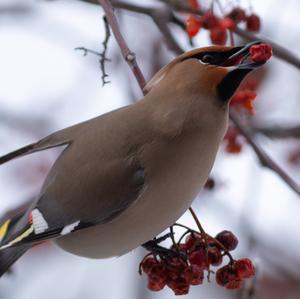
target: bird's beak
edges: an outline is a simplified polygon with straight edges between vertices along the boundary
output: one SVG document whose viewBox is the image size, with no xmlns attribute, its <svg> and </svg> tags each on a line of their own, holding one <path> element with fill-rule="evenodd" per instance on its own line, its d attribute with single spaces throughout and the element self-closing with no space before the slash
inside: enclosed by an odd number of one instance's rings
<svg viewBox="0 0 300 299">
<path fill-rule="evenodd" d="M 248 44 L 242 47 L 238 47 L 231 49 L 234 53 L 229 56 L 220 66 L 228 68 L 228 72 L 218 85 L 217 90 L 219 96 L 224 102 L 228 102 L 246 75 L 253 70 L 263 65 L 266 61 L 260 62 L 251 62 L 247 61 L 250 55 L 249 51 L 252 45 L 262 44 L 259 40 Z"/>
</svg>

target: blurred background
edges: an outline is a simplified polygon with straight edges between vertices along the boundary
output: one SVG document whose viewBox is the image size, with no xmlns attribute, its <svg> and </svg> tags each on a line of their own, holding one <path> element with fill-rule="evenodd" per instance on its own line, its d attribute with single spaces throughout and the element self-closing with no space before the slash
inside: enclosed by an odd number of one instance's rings
<svg viewBox="0 0 300 299">
<path fill-rule="evenodd" d="M 45 1 L 41 0 L 0 0 L 0 155 L 37 140 L 54 131 L 131 103 L 142 96 L 140 91 L 113 38 L 109 40 L 107 71 L 110 83 L 102 86 L 98 56 L 90 54 L 86 56 L 73 49 L 81 46 L 100 52 L 105 35 L 101 7 L 80 1 L 72 0 Z M 214 189 L 204 189 L 195 201 L 193 206 L 207 232 L 213 235 L 224 229 L 231 230 L 238 236 L 240 243 L 234 254 L 236 258 L 248 256 L 255 261 L 258 272 L 255 280 L 249 281 L 242 291 L 229 291 L 217 286 L 213 278 L 211 283 L 206 282 L 201 286 L 193 287 L 187 297 L 191 298 L 292 299 L 300 298 L 300 201 L 298 196 L 273 172 L 261 166 L 252 149 L 244 142 L 240 154 L 229 154 L 221 147 L 212 174 Z M 146 277 L 138 276 L 138 265 L 145 252 L 140 248 L 122 257 L 105 260 L 91 260 L 71 255 L 59 249 L 50 241 L 29 251 L 12 267 L 12 272 L 0 279 L 0 298 L 11 299 L 77 299 L 81 298 L 96 299 L 123 299 L 174 298 L 172 291 L 166 288 L 158 293 L 148 292 Z M 251 119 L 252 127 L 285 129 L 300 126 L 300 69 L 274 57 L 260 74 L 261 81 L 255 106 L 256 114 Z M 0 219 L 23 206 L 36 196 L 49 169 L 60 152 L 56 150 L 50 150 L 16 160 L 0 167 Z M 149 17 L 118 9 L 117 14 L 124 34 L 148 80 L 157 69 L 172 59 L 174 55 L 166 46 L 160 32 Z M 299 20 L 300 2 L 296 0 L 251 0 L 252 8 L 262 19 L 261 34 L 295 53 L 300 53 L 300 25 Z M 257 129 L 255 138 L 271 157 L 300 184 L 300 137 L 270 138 Z M 186 34 L 176 26 L 169 26 L 184 50 L 191 48 Z M 206 31 L 195 36 L 194 42 L 196 47 L 211 44 Z M 147 6 L 161 6 L 160 1 L 125 1 Z M 189 226 L 196 227 L 187 212 L 179 222 Z M 249 8 L 249 1 L 223 1 L 226 5 L 238 2 L 241 6 Z"/>
</svg>

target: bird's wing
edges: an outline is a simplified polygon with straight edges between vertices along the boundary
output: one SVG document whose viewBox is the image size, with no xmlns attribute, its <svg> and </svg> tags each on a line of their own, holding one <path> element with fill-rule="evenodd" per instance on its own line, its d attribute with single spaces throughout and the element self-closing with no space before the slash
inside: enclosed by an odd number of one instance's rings
<svg viewBox="0 0 300 299">
<path fill-rule="evenodd" d="M 45 195 L 42 195 L 37 204 L 29 209 L 18 219 L 7 220 L 0 229 L 0 237 L 2 240 L 0 250 L 13 246 L 17 246 L 28 243 L 34 243 L 48 239 L 56 238 L 97 224 L 109 222 L 136 201 L 143 190 L 145 179 L 144 170 L 137 158 L 131 157 L 105 162 L 99 171 L 90 171 L 90 165 L 85 165 L 74 171 L 73 178 L 70 180 L 64 180 L 64 175 L 63 171 L 59 172 L 46 189 Z M 60 192 L 61 184 L 69 184 L 72 181 L 74 185 L 65 186 L 64 192 Z M 82 181 L 75 179 L 79 173 Z"/>
<path fill-rule="evenodd" d="M 0 165 L 5 163 L 16 158 L 36 152 L 51 148 L 70 144 L 73 140 L 77 134 L 80 134 L 80 130 L 86 122 L 83 122 L 56 132 L 42 139 L 37 142 L 30 144 L 18 149 L 11 152 L 0 157 Z"/>
</svg>

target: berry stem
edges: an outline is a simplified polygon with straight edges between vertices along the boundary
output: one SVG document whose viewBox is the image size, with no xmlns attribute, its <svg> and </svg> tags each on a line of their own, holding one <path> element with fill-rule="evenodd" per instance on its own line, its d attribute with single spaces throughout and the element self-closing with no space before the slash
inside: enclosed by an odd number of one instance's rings
<svg viewBox="0 0 300 299">
<path fill-rule="evenodd" d="M 198 232 L 192 229 L 191 229 L 188 227 L 184 225 L 179 223 L 176 223 L 172 226 L 178 226 L 186 229 L 190 231 L 191 232 L 198 233 Z"/>
<path fill-rule="evenodd" d="M 178 245 L 175 240 L 174 235 L 174 230 L 173 226 L 171 226 L 169 227 L 170 231 L 170 236 L 174 247 L 176 251 L 179 251 L 179 249 Z"/>
<path fill-rule="evenodd" d="M 189 210 L 199 230 L 206 240 L 206 233 L 201 224 L 192 207 L 189 207 Z"/>
<path fill-rule="evenodd" d="M 232 46 L 235 44 L 234 39 L 234 35 L 233 31 L 229 30 L 230 44 Z"/>
<path fill-rule="evenodd" d="M 178 241 L 177 244 L 180 244 L 183 239 L 186 235 L 190 233 L 194 234 L 195 233 L 191 230 L 187 230 L 186 232 L 182 234 L 182 235 Z"/>
<path fill-rule="evenodd" d="M 204 238 L 206 243 L 208 238 L 213 239 L 223 250 L 225 255 L 227 255 L 230 260 L 230 264 L 231 263 L 235 260 L 234 259 L 230 253 L 225 247 L 225 246 L 216 239 L 205 232 L 202 226 L 193 209 L 190 206 L 189 210 L 193 217 L 199 229 Z M 191 229 L 184 225 L 177 223 L 174 224 L 174 225 L 185 228 L 188 230 L 180 239 L 179 244 L 181 240 L 186 233 L 190 232 L 195 233 L 199 233 Z"/>
<path fill-rule="evenodd" d="M 143 263 L 146 259 L 147 258 L 151 255 L 153 254 L 151 252 L 146 255 L 144 257 L 140 263 L 139 266 L 138 271 L 139 275 L 142 275 L 142 265 Z"/>
</svg>

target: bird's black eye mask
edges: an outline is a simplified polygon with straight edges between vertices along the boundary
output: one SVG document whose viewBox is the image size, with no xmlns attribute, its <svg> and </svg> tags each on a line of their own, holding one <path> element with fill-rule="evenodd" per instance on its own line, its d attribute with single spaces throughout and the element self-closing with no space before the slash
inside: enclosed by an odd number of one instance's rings
<svg viewBox="0 0 300 299">
<path fill-rule="evenodd" d="M 243 48 L 241 47 L 236 47 L 227 51 L 219 52 L 210 51 L 201 53 L 199 53 L 191 57 L 199 60 L 203 63 L 206 64 L 218 66 L 221 66 L 225 64 L 231 56 L 232 56 L 237 52 Z"/>
<path fill-rule="evenodd" d="M 196 54 L 190 58 L 194 58 L 200 60 L 202 63 L 210 65 L 227 67 L 228 66 L 232 66 L 251 67 L 256 67 L 262 65 L 256 65 L 258 64 L 251 61 L 247 61 L 250 55 L 249 50 L 254 45 L 262 44 L 260 41 L 255 41 L 244 46 L 231 48 L 231 49 L 223 51 L 209 51 L 201 53 Z"/>
</svg>

